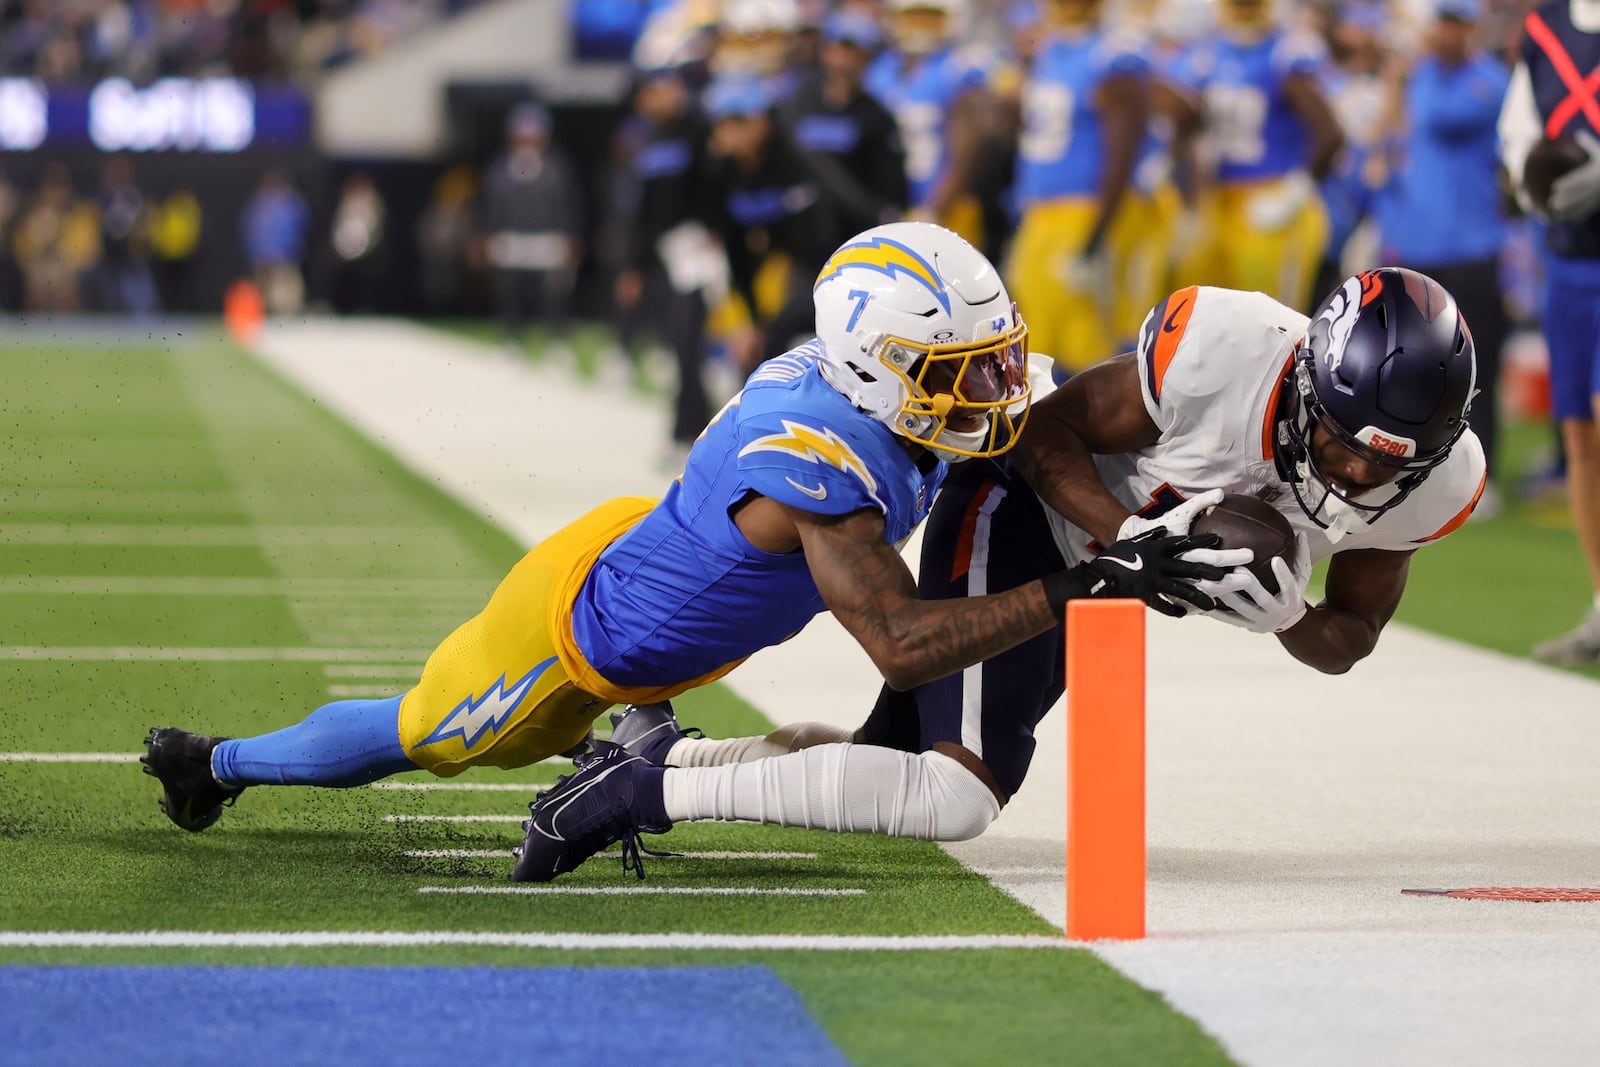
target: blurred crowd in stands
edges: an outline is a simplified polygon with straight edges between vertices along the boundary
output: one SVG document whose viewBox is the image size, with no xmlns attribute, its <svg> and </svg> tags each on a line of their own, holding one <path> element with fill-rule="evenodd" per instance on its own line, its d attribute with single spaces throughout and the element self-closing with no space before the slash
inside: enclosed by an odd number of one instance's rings
<svg viewBox="0 0 1600 1067">
<path fill-rule="evenodd" d="M 232 75 L 251 78 L 311 80 L 324 69 L 381 51 L 479 0 L 0 0 L 0 76 L 34 76 L 48 83 L 80 82 L 115 76 L 139 82 L 159 77 Z"/>
<path fill-rule="evenodd" d="M 579 166 L 564 147 L 550 112 L 531 98 L 507 112 L 503 150 L 490 160 L 444 161 L 425 207 L 398 218 L 373 174 L 345 169 L 316 205 L 291 171 L 268 170 L 238 218 L 202 219 L 193 194 L 142 190 L 134 164 L 112 156 L 93 185 L 48 166 L 33 189 L 0 188 L 0 305 L 30 310 L 157 311 L 201 241 L 236 241 L 269 310 L 295 311 L 311 296 L 339 311 L 384 310 L 385 281 L 397 262 L 414 263 L 424 311 L 492 305 L 510 339 L 536 318 L 559 340 L 578 296 L 616 326 L 627 350 L 651 333 L 675 354 L 680 376 L 676 441 L 689 442 L 706 420 L 701 369 L 713 348 L 743 371 L 809 330 L 809 284 L 829 250 L 865 227 L 896 218 L 936 220 L 969 238 L 1001 265 L 1039 349 L 1073 372 L 1126 348 L 1162 294 L 1195 282 L 1261 290 L 1308 311 L 1340 277 L 1380 262 L 1402 263 L 1438 276 L 1468 308 L 1490 397 L 1507 331 L 1537 313 L 1537 234 L 1506 191 L 1497 158 L 1496 122 L 1526 7 L 1478 0 L 1334 0 L 1297 5 L 1266 0 L 837 0 L 600 0 L 574 6 L 575 33 L 623 39 L 635 72 L 604 166 Z M 460 0 L 0 0 L 0 72 L 58 79 L 212 73 L 307 78 L 348 57 L 371 54 L 468 5 Z M 1475 404 L 1475 427 L 1493 454 L 1495 403 Z"/>
</svg>

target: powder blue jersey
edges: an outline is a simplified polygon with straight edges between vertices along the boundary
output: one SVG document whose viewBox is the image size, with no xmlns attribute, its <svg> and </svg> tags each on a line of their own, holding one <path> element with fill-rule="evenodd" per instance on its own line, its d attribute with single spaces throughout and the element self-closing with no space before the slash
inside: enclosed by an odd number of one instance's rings
<svg viewBox="0 0 1600 1067">
<path fill-rule="evenodd" d="M 1147 76 L 1150 69 L 1138 38 L 1121 33 L 1097 30 L 1078 36 L 1053 35 L 1043 45 L 1034 60 L 1022 96 L 1023 128 L 1018 150 L 1016 193 L 1020 207 L 1041 199 L 1096 194 L 1105 161 L 1103 126 L 1095 100 L 1104 81 L 1116 75 Z"/>
<path fill-rule="evenodd" d="M 608 680 L 620 686 L 649 685 L 698 677 L 793 635 L 825 607 L 802 553 L 772 554 L 751 546 L 736 526 L 730 510 L 752 495 L 766 496 L 805 511 L 835 516 L 869 508 L 884 514 L 886 541 L 899 545 L 922 523 L 948 467 L 927 455 L 919 466 L 893 431 L 861 411 L 820 376 L 821 342 L 813 341 L 763 364 L 696 441 L 684 472 L 660 503 L 636 526 L 604 551 L 585 583 L 573 613 L 573 634 L 587 661 Z"/>
<path fill-rule="evenodd" d="M 926 200 L 948 164 L 947 118 L 957 98 L 969 89 L 986 83 L 987 75 L 983 65 L 971 50 L 947 48 L 921 58 L 912 58 L 892 49 L 885 51 L 869 67 L 864 76 L 864 87 L 896 117 L 906 155 L 905 163 L 911 204 L 920 204 Z"/>
<path fill-rule="evenodd" d="M 1278 177 L 1305 166 L 1309 142 L 1306 128 L 1283 94 L 1283 84 L 1292 77 L 1304 74 L 1316 76 L 1325 60 L 1325 50 L 1319 39 L 1306 33 L 1277 31 L 1256 40 L 1242 41 L 1220 34 L 1192 50 L 1175 72 L 1174 81 L 1203 97 L 1208 133 L 1218 158 L 1217 177 L 1224 182 L 1260 180 Z"/>
</svg>

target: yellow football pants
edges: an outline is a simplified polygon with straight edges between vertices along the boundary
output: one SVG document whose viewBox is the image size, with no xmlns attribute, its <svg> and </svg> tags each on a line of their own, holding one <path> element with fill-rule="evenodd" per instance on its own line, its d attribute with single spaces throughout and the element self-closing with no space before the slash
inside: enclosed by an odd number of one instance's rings
<svg viewBox="0 0 1600 1067">
<path fill-rule="evenodd" d="M 595 509 L 531 549 L 499 584 L 482 612 L 452 632 L 427 659 L 420 682 L 403 696 L 399 714 L 399 739 L 409 759 L 438 776 L 454 776 L 470 766 L 521 767 L 567 751 L 583 741 L 593 720 L 614 704 L 663 701 L 720 676 L 736 664 L 698 678 L 657 687 L 614 686 L 586 662 L 572 635 L 571 610 L 588 574 L 601 552 L 645 516 L 656 502 L 643 498 L 618 498 Z"/>
<path fill-rule="evenodd" d="M 1097 214 L 1093 197 L 1064 198 L 1031 204 L 1024 212 L 1010 252 L 1006 272 L 1008 288 L 1029 328 L 1030 348 L 1048 356 L 1072 371 L 1079 371 L 1115 354 L 1120 344 L 1132 336 L 1149 305 L 1135 309 L 1132 301 L 1146 299 L 1142 291 L 1136 296 L 1129 277 L 1142 223 L 1150 209 L 1142 196 L 1125 195 L 1106 235 L 1105 270 L 1090 286 L 1074 285 L 1067 269 L 1087 245 Z"/>
<path fill-rule="evenodd" d="M 1248 207 L 1253 197 L 1276 192 L 1278 180 L 1229 184 L 1215 189 L 1201 201 L 1205 233 L 1179 268 L 1174 282 L 1178 287 L 1200 284 L 1263 292 L 1297 310 L 1305 311 L 1310 305 L 1316 272 L 1328 240 L 1329 228 L 1325 207 L 1317 194 L 1310 197 L 1284 227 L 1274 231 L 1258 230 L 1250 221 Z"/>
</svg>

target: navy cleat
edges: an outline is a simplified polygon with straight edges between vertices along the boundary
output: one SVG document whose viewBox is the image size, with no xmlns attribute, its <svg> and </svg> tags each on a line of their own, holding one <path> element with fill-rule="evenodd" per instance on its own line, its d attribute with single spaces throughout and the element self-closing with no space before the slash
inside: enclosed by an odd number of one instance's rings
<svg viewBox="0 0 1600 1067">
<path fill-rule="evenodd" d="M 611 741 L 627 750 L 629 754 L 641 757 L 657 765 L 665 765 L 668 752 L 677 741 L 687 736 L 699 737 L 703 735 L 697 728 L 681 728 L 670 703 L 665 701 L 659 703 L 628 706 L 623 713 L 612 713 L 609 718 L 613 726 Z"/>
<path fill-rule="evenodd" d="M 596 742 L 593 754 L 581 760 L 576 774 L 562 779 L 530 804 L 531 818 L 522 824 L 527 834 L 523 844 L 512 851 L 517 860 L 509 879 L 518 882 L 544 882 L 572 870 L 608 845 L 622 841 L 623 872 L 634 871 L 643 879 L 639 833 L 665 833 L 672 825 L 664 811 L 661 784 L 662 769 L 608 741 Z"/>
<path fill-rule="evenodd" d="M 228 788 L 218 783 L 212 773 L 211 757 L 215 748 L 224 738 L 215 738 L 172 728 L 152 728 L 145 740 L 146 754 L 140 757 L 144 773 L 158 778 L 165 789 L 159 806 L 175 824 L 190 832 L 200 832 L 217 821 L 225 805 L 231 806 L 244 788 Z"/>
</svg>

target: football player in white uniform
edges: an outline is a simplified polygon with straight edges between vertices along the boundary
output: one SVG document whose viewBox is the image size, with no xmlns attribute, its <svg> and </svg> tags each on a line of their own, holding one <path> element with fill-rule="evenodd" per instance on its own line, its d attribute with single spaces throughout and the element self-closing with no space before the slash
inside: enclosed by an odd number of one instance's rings
<svg viewBox="0 0 1600 1067">
<path fill-rule="evenodd" d="M 1465 419 L 1474 389 L 1474 344 L 1453 298 L 1438 283 L 1414 271 L 1386 267 L 1349 278 L 1309 319 L 1263 294 L 1194 286 L 1171 295 L 1144 319 L 1138 349 L 1077 375 L 1035 407 L 1009 470 L 1000 461 L 976 460 L 953 469 L 927 523 L 919 579 L 923 598 L 978 596 L 1017 587 L 1096 555 L 1100 547 L 1160 526 L 1177 535 L 1224 491 L 1255 495 L 1282 511 L 1298 533 L 1295 559 L 1273 561 L 1280 592 L 1272 594 L 1242 566 L 1213 583 L 1201 582 L 1227 610 L 1210 609 L 1207 616 L 1276 636 L 1293 656 L 1323 672 L 1340 673 L 1371 652 L 1402 597 L 1412 552 L 1465 523 L 1482 490 L 1486 471 L 1482 450 Z M 1064 623 L 967 670 L 901 692 L 885 686 L 868 721 L 848 739 L 818 723 L 785 727 L 763 738 L 709 740 L 684 737 L 666 704 L 633 707 L 616 721 L 613 739 L 634 754 L 665 766 L 670 818 L 785 820 L 763 814 L 791 790 L 809 802 L 807 825 L 949 839 L 979 833 L 1022 784 L 1034 749 L 1033 729 L 1064 689 Z M 864 744 L 915 753 L 960 749 L 962 765 L 987 785 L 996 802 L 989 806 L 949 791 L 913 820 L 893 811 L 877 820 L 851 818 L 849 793 L 824 787 L 826 766 L 848 763 Z M 1331 555 L 1324 601 L 1311 606 L 1304 597 L 1313 562 Z M 916 797 L 917 776 L 901 774 L 905 793 Z M 840 805 L 847 817 L 830 821 L 824 814 Z"/>
</svg>

